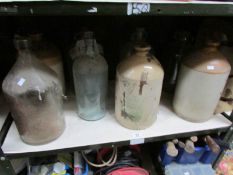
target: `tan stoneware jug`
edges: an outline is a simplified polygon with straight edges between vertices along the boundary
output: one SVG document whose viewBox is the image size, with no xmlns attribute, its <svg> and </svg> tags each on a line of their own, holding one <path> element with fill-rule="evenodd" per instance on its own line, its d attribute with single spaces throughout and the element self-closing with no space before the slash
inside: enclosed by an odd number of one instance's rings
<svg viewBox="0 0 233 175">
<path fill-rule="evenodd" d="M 120 124 L 125 127 L 131 129 L 137 130 L 141 130 L 150 127 L 155 121 L 157 117 L 158 106 L 160 101 L 161 92 L 163 79 L 164 75 L 164 71 L 159 62 L 154 56 L 149 53 L 150 49 L 150 46 L 142 44 L 135 46 L 135 52 L 129 56 L 125 59 L 118 65 L 116 74 L 117 78 L 116 86 L 115 99 L 115 115 Z"/>
<path fill-rule="evenodd" d="M 231 70 L 231 67 L 226 58 L 218 51 L 219 43 L 212 41 L 208 41 L 204 47 L 194 52 L 187 57 L 182 63 L 178 77 L 178 80 L 173 101 L 173 106 L 176 113 L 181 117 L 189 121 L 194 122 L 203 122 L 208 120 L 213 117 L 215 110 L 220 98 L 227 80 L 229 74 Z"/>
</svg>

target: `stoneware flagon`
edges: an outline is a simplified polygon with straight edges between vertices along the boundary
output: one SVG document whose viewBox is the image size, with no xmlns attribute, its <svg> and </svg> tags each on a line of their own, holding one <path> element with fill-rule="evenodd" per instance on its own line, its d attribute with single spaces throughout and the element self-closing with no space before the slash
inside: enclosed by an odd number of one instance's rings
<svg viewBox="0 0 233 175">
<path fill-rule="evenodd" d="M 173 106 L 176 113 L 181 117 L 189 121 L 194 122 L 202 122 L 206 121 L 210 119 L 214 116 L 214 112 L 224 88 L 229 74 L 230 73 L 231 67 L 227 60 L 218 50 L 219 44 L 218 42 L 208 41 L 204 47 L 190 54 L 182 63 L 178 77 L 178 80 L 173 101 Z"/>
<path fill-rule="evenodd" d="M 160 101 L 161 92 L 164 72 L 158 60 L 154 56 L 149 53 L 150 49 L 150 46 L 142 44 L 135 46 L 135 52 L 127 58 L 125 59 L 118 65 L 116 75 L 117 76 L 115 98 L 115 114 L 116 118 L 121 125 L 127 128 L 137 130 L 141 130 L 150 127 L 155 121 L 157 117 L 158 106 Z"/>
</svg>

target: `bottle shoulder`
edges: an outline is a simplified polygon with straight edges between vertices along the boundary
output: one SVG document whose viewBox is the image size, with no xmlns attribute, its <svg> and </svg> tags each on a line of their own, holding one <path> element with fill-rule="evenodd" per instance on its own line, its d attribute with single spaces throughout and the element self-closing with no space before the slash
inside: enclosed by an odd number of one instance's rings
<svg viewBox="0 0 233 175">
<path fill-rule="evenodd" d="M 32 56 L 32 57 L 29 62 L 25 62 L 20 58 L 18 58 L 16 62 L 11 69 L 5 78 L 2 85 L 2 88 L 4 92 L 10 95 L 19 94 L 27 92 L 28 90 L 32 90 L 43 91 L 56 84 L 56 86 L 61 87 L 60 81 L 59 81 L 55 72 L 53 71 L 48 67 Z"/>
<path fill-rule="evenodd" d="M 164 74 L 164 71 L 161 65 L 157 59 L 153 56 L 151 56 L 148 58 L 143 58 L 137 57 L 131 56 L 133 57 L 129 57 L 121 62 L 117 67 L 117 73 L 118 75 L 126 78 L 135 80 L 139 80 L 143 72 L 148 74 L 148 79 L 152 80 L 155 79 L 159 79 L 163 78 Z"/>
<path fill-rule="evenodd" d="M 96 55 L 91 56 L 84 54 L 86 55 L 81 55 L 76 59 L 75 60 L 73 64 L 73 71 L 85 74 L 86 73 L 97 73 L 101 72 L 106 71 L 108 70 L 108 66 L 107 62 L 104 57 L 99 54 L 94 54 Z"/>
<path fill-rule="evenodd" d="M 202 49 L 192 53 L 183 60 L 183 64 L 188 67 L 197 71 L 212 74 L 222 74 L 230 71 L 231 69 L 231 68 L 230 64 L 226 58 L 221 52 L 216 49 L 210 50 L 206 49 Z"/>
</svg>

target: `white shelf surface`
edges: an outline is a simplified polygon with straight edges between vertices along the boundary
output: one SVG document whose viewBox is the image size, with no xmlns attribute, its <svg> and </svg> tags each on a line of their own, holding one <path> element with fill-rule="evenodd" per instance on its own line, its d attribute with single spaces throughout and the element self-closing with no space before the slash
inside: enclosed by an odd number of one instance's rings
<svg viewBox="0 0 233 175">
<path fill-rule="evenodd" d="M 8 155 L 29 153 L 36 152 L 41 152 L 55 150 L 60 150 L 68 148 L 74 148 L 104 144 L 111 143 L 115 143 L 125 141 L 129 141 L 135 139 L 135 135 L 145 138 L 153 138 L 162 136 L 192 132 L 202 131 L 221 128 L 225 128 L 230 126 L 231 122 L 221 115 L 217 115 L 210 120 L 206 122 L 202 123 L 192 123 L 184 120 L 180 118 L 172 111 L 170 103 L 171 100 L 167 100 L 163 99 L 160 105 L 159 110 L 157 121 L 148 129 L 138 131 L 132 130 L 127 129 L 123 127 L 115 120 L 113 107 L 114 107 L 113 102 L 108 105 L 113 108 L 110 108 L 104 118 L 100 120 L 96 121 L 87 121 L 83 120 L 77 116 L 75 109 L 75 103 L 72 99 L 65 103 L 65 107 L 66 128 L 63 134 L 56 140 L 50 143 L 44 145 L 34 146 L 26 144 L 21 141 L 19 134 L 14 123 L 11 126 L 4 143 L 2 147 L 3 152 Z"/>
</svg>

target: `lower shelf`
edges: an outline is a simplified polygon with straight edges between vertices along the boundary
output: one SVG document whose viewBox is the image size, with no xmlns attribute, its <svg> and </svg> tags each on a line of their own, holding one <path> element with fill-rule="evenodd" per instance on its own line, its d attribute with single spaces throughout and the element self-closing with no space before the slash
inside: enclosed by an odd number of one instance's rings
<svg viewBox="0 0 233 175">
<path fill-rule="evenodd" d="M 222 115 L 217 115 L 207 122 L 201 123 L 191 123 L 180 118 L 172 111 L 171 104 L 171 100 L 167 98 L 162 98 L 159 110 L 157 121 L 148 129 L 137 131 L 124 128 L 115 120 L 113 107 L 114 107 L 113 101 L 109 103 L 109 109 L 105 117 L 101 120 L 92 122 L 83 120 L 77 116 L 75 109 L 75 103 L 74 99 L 71 99 L 66 102 L 64 108 L 64 112 L 66 120 L 66 128 L 63 134 L 56 140 L 48 144 L 36 146 L 26 144 L 21 140 L 15 125 L 14 123 L 12 124 L 2 147 L 3 152 L 9 157 L 31 156 L 57 152 L 62 151 L 71 151 L 88 148 L 98 145 L 130 144 L 146 142 L 188 136 L 192 134 L 206 134 L 211 132 L 224 131 L 231 125 L 231 122 Z"/>
</svg>

